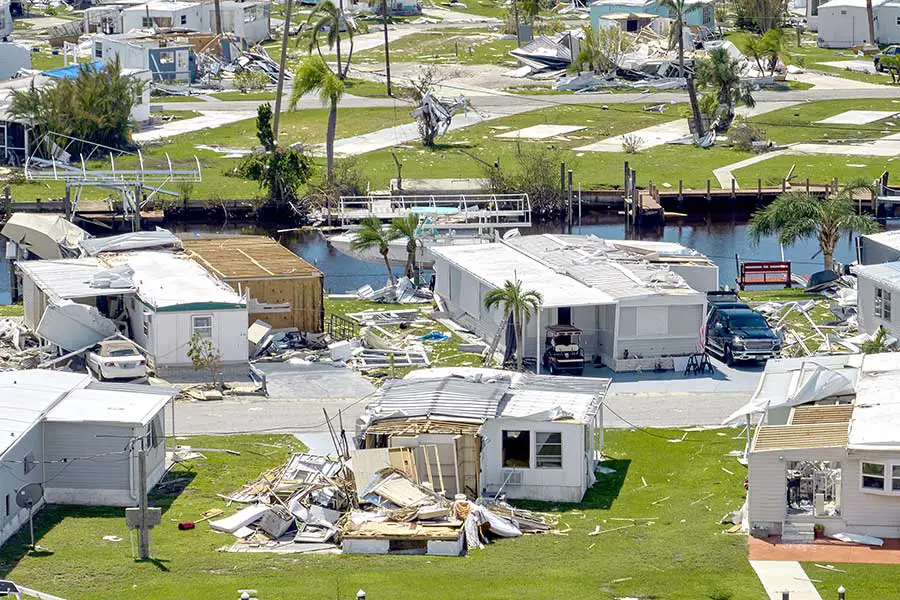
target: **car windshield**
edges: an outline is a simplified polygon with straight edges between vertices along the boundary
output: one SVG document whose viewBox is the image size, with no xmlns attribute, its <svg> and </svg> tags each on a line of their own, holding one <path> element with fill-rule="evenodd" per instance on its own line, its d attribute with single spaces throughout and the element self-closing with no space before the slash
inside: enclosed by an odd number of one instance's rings
<svg viewBox="0 0 900 600">
<path fill-rule="evenodd" d="M 745 329 L 763 329 L 768 328 L 767 322 L 765 320 L 762 316 L 756 313 L 747 313 L 743 314 L 738 314 L 730 315 L 728 319 L 730 328 Z"/>
<path fill-rule="evenodd" d="M 118 357 L 137 356 L 138 352 L 133 348 L 125 348 L 121 349 L 117 349 L 111 350 L 107 355 L 113 357 Z"/>
</svg>

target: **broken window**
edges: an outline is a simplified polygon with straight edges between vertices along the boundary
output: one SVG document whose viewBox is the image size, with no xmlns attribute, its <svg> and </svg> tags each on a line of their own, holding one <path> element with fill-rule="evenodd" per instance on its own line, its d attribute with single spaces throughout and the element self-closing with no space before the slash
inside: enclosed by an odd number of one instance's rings
<svg viewBox="0 0 900 600">
<path fill-rule="evenodd" d="M 506 468 L 530 468 L 530 431 L 510 431 L 504 430 L 502 433 L 502 465 Z"/>
<path fill-rule="evenodd" d="M 159 54 L 159 64 L 170 64 L 174 62 L 174 51 L 165 51 L 160 53 Z"/>
<path fill-rule="evenodd" d="M 562 439 L 561 432 L 535 432 L 535 446 L 536 468 L 562 468 Z"/>
<path fill-rule="evenodd" d="M 828 461 L 788 461 L 786 473 L 787 505 L 786 514 L 824 517 L 837 516 L 841 514 L 840 497 L 840 492 L 842 477 L 841 463 Z"/>
<path fill-rule="evenodd" d="M 23 462 L 24 464 L 24 474 L 26 475 L 30 473 L 34 469 L 36 465 L 36 460 L 34 454 L 30 451 L 25 457 Z"/>
<path fill-rule="evenodd" d="M 192 316 L 192 336 L 198 336 L 206 338 L 212 338 L 213 330 L 213 324 L 212 326 L 213 316 Z"/>
<path fill-rule="evenodd" d="M 866 489 L 884 491 L 885 489 L 885 465 L 880 463 L 862 462 L 862 487 Z"/>
<path fill-rule="evenodd" d="M 874 307 L 875 316 L 883 319 L 889 321 L 891 320 L 891 292 L 880 288 L 875 288 Z"/>
</svg>

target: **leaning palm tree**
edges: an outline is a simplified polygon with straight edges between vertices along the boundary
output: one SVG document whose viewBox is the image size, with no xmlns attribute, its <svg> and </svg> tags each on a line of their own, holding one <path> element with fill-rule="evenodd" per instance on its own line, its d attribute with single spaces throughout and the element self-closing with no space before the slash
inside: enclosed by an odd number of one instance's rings
<svg viewBox="0 0 900 600">
<path fill-rule="evenodd" d="M 872 186 L 862 181 L 856 181 L 823 198 L 819 198 L 806 192 L 795 191 L 783 193 L 770 205 L 757 211 L 751 216 L 749 233 L 757 243 L 762 237 L 774 235 L 782 245 L 789 245 L 801 239 L 816 238 L 822 255 L 825 270 L 832 270 L 834 250 L 843 233 L 871 234 L 879 230 L 880 226 L 871 215 L 856 213 L 856 198 L 859 193 L 872 193 Z"/>
<path fill-rule="evenodd" d="M 329 109 L 326 133 L 326 176 L 329 189 L 333 183 L 334 173 L 334 143 L 336 132 L 337 109 L 344 92 L 344 82 L 329 69 L 324 59 L 319 56 L 311 56 L 302 61 L 295 72 L 290 101 L 291 110 L 295 109 L 302 96 L 316 90 L 323 105 L 328 105 Z"/>
<path fill-rule="evenodd" d="M 723 133 L 728 130 L 735 117 L 735 106 L 740 103 L 752 108 L 755 104 L 749 85 L 740 78 L 740 67 L 738 61 L 730 57 L 724 48 L 716 48 L 710 52 L 709 58 L 695 62 L 695 68 L 698 84 L 710 87 L 716 95 L 719 104 L 715 128 L 717 132 Z"/>
<path fill-rule="evenodd" d="M 351 243 L 351 249 L 355 251 L 364 251 L 372 249 L 376 249 L 382 257 L 388 272 L 389 280 L 392 286 L 396 283 L 389 259 L 389 252 L 390 242 L 398 237 L 397 233 L 391 228 L 383 228 L 380 220 L 377 217 L 371 216 L 365 218 L 360 221 L 360 227 L 356 232 L 355 237 Z"/>
<path fill-rule="evenodd" d="M 516 362 L 517 370 L 523 370 L 523 343 L 524 325 L 539 308 L 543 300 L 543 296 L 537 291 L 523 289 L 521 282 L 517 280 L 513 281 L 507 280 L 502 288 L 492 289 L 484 296 L 484 304 L 486 308 L 491 309 L 502 305 L 505 320 L 512 316 L 516 343 Z"/>
<path fill-rule="evenodd" d="M 697 99 L 693 74 L 686 76 L 684 65 L 684 30 L 686 14 L 690 6 L 685 0 L 658 0 L 659 7 L 669 10 L 670 18 L 673 20 L 670 31 L 669 48 L 677 46 L 678 54 L 679 77 L 685 77 L 693 119 L 695 124 L 695 133 L 698 139 L 704 138 L 703 123 L 699 103 Z"/>
<path fill-rule="evenodd" d="M 396 217 L 391 221 L 390 229 L 396 238 L 406 238 L 406 243 L 407 259 L 405 267 L 405 275 L 416 282 L 418 285 L 418 271 L 416 263 L 416 251 L 419 244 L 419 215 L 413 212 L 409 212 L 405 217 Z"/>
</svg>

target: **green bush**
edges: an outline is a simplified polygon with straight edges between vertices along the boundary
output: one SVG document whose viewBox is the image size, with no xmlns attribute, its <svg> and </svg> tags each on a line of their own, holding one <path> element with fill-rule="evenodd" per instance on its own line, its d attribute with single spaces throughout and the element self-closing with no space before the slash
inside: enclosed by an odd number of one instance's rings
<svg viewBox="0 0 900 600">
<path fill-rule="evenodd" d="M 234 86 L 244 94 L 250 91 L 263 90 L 269 82 L 268 76 L 262 72 L 254 71 L 240 71 L 234 75 Z"/>
</svg>

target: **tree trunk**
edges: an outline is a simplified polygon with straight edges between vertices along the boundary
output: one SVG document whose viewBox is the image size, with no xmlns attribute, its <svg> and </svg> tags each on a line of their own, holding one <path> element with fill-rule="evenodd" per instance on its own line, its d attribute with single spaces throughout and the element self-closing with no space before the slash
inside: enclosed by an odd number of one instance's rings
<svg viewBox="0 0 900 600">
<path fill-rule="evenodd" d="M 416 260 L 415 256 L 416 246 L 414 238 L 407 241 L 407 276 L 417 284 L 419 281 L 415 281 L 416 265 Z"/>
<path fill-rule="evenodd" d="M 334 173 L 334 144 L 336 132 L 336 124 L 338 104 L 337 98 L 332 97 L 331 101 L 327 124 L 326 137 L 326 154 L 327 180 L 329 187 L 333 185 Z"/>
<path fill-rule="evenodd" d="M 517 0 L 513 0 L 514 17 L 516 40 L 517 38 L 517 48 L 521 47 L 522 43 L 521 42 L 520 26 Z"/>
<path fill-rule="evenodd" d="M 521 314 L 514 314 L 514 327 L 516 342 L 516 365 L 519 372 L 523 371 L 523 359 L 524 355 L 523 340 L 523 331 Z"/>
<path fill-rule="evenodd" d="M 703 137 L 705 133 L 703 128 L 703 124 L 696 92 L 694 85 L 694 80 L 693 76 L 687 76 L 687 87 L 691 108 L 692 114 L 695 124 L 695 132 L 698 139 Z"/>
<path fill-rule="evenodd" d="M 383 0 L 382 6 L 383 10 L 383 28 L 385 51 L 386 89 L 388 97 L 392 96 L 390 63 L 389 45 L 388 32 L 388 5 L 387 0 Z"/>
<path fill-rule="evenodd" d="M 683 27 L 683 23 L 680 18 L 676 21 L 675 26 L 679 26 L 678 37 L 678 57 L 679 73 L 679 77 L 684 77 L 684 50 Z"/>
<path fill-rule="evenodd" d="M 823 252 L 824 270 L 831 271 L 834 267 L 833 258 L 833 254 L 828 252 Z"/>
<path fill-rule="evenodd" d="M 389 259 L 389 248 L 379 252 L 381 253 L 386 267 L 388 272 L 389 281 L 392 286 L 396 285 L 396 283 Z"/>
<path fill-rule="evenodd" d="M 866 7 L 868 24 L 869 38 L 868 43 L 874 46 L 876 44 L 875 39 L 875 33 L 874 18 L 873 5 L 872 0 L 866 0 Z"/>
</svg>

